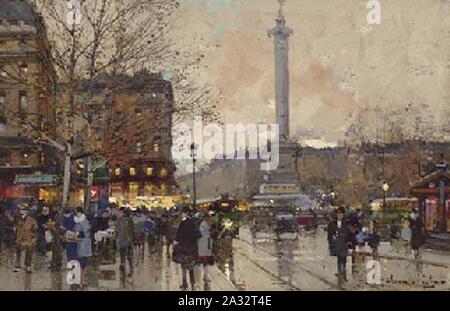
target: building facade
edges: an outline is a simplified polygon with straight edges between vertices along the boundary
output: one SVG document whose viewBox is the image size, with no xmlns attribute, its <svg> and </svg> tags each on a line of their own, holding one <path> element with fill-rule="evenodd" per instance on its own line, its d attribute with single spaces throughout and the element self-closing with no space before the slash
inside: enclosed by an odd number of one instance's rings
<svg viewBox="0 0 450 311">
<path fill-rule="evenodd" d="M 56 75 L 52 62 L 50 47 L 45 26 L 42 18 L 27 1 L 15 0 L 0 0 L 0 155 L 0 200 L 24 197 L 39 197 L 43 199 L 55 199 L 56 193 L 51 188 L 57 185 L 61 162 L 59 152 L 49 145 L 42 142 L 56 137 L 55 106 Z"/>
<path fill-rule="evenodd" d="M 174 100 L 171 82 L 163 79 L 161 75 L 144 72 L 139 72 L 132 76 L 123 76 L 101 75 L 94 81 L 81 84 L 77 101 L 83 101 L 87 93 L 92 100 L 86 112 L 90 120 L 90 126 L 85 138 L 91 140 L 91 151 L 99 155 L 106 163 L 108 171 L 110 194 L 110 201 L 120 204 L 145 204 L 153 200 L 163 200 L 167 196 L 171 196 L 175 191 L 175 181 L 174 177 L 175 167 L 171 154 L 172 144 L 172 116 L 174 109 Z M 77 174 L 83 174 L 83 169 L 78 169 Z"/>
</svg>

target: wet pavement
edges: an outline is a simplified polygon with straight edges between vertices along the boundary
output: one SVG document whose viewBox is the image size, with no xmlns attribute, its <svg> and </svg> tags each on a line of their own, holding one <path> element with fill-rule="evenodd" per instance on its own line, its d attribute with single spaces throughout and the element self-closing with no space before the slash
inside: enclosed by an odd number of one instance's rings
<svg viewBox="0 0 450 311">
<path fill-rule="evenodd" d="M 166 253 L 166 245 L 159 252 L 149 256 L 147 250 L 142 258 L 134 258 L 134 270 L 132 275 L 128 274 L 129 264 L 125 273 L 121 273 L 119 269 L 118 255 L 115 263 L 96 264 L 93 259 L 87 269 L 87 277 L 88 287 L 82 290 L 138 290 L 175 291 L 180 290 L 182 279 L 180 264 L 173 263 Z M 13 273 L 14 263 L 14 255 L 8 251 L 2 251 L 0 255 L 0 290 L 79 290 L 79 287 L 69 285 L 66 280 L 67 271 L 53 272 L 48 268 L 49 260 L 40 255 L 34 254 L 33 263 L 33 271 L 30 275 L 23 270 Z M 209 272 L 210 282 L 203 282 L 202 267 L 196 266 L 195 271 L 197 283 L 195 290 L 237 290 L 216 267 L 210 267 Z"/>
<path fill-rule="evenodd" d="M 202 267 L 196 266 L 196 290 L 272 290 L 276 291 L 283 290 L 415 290 L 419 289 L 436 290 L 450 290 L 450 266 L 447 261 L 448 257 L 443 254 L 437 254 L 424 250 L 424 263 L 418 265 L 406 251 L 400 252 L 391 250 L 385 243 L 380 248 L 381 285 L 368 285 L 366 263 L 373 258 L 368 255 L 358 264 L 352 266 L 351 257 L 348 257 L 347 272 L 350 281 L 341 287 L 335 275 L 336 269 L 336 258 L 329 256 L 325 230 L 319 229 L 314 233 L 301 233 L 298 239 L 278 241 L 273 236 L 263 240 L 254 239 L 248 226 L 241 226 L 239 239 L 219 241 L 216 245 L 219 250 L 218 260 L 209 270 L 210 283 L 203 283 Z M 85 290 L 163 290 L 178 291 L 181 283 L 181 268 L 168 257 L 166 246 L 161 246 L 160 250 L 149 256 L 147 248 L 143 257 L 134 257 L 134 272 L 131 276 L 120 272 L 117 255 L 116 262 L 97 264 L 94 259 L 89 265 L 87 278 L 89 285 Z M 14 254 L 3 250 L 0 254 L 0 290 L 73 290 L 66 280 L 67 271 L 59 272 L 51 272 L 48 268 L 48 260 L 35 253 L 33 261 L 33 273 L 27 274 L 23 270 L 17 273 L 13 272 Z"/>
<path fill-rule="evenodd" d="M 248 227 L 242 226 L 239 240 L 233 241 L 234 257 L 234 282 L 238 284 L 245 284 L 245 288 L 249 290 L 369 290 L 392 290 L 435 289 L 450 290 L 450 266 L 442 259 L 444 255 L 435 255 L 427 250 L 423 251 L 425 259 L 423 264 L 417 264 L 406 251 L 393 258 L 380 255 L 381 285 L 367 285 L 367 276 L 370 269 L 366 268 L 368 261 L 373 259 L 372 256 L 365 256 L 359 263 L 352 266 L 351 256 L 348 257 L 347 272 L 349 282 L 343 286 L 338 285 L 338 281 L 335 275 L 337 269 L 336 258 L 328 256 L 328 246 L 325 230 L 319 229 L 314 233 L 301 233 L 298 240 L 290 241 L 277 241 L 273 238 L 264 241 L 254 239 Z M 431 259 L 432 263 L 428 263 Z"/>
</svg>

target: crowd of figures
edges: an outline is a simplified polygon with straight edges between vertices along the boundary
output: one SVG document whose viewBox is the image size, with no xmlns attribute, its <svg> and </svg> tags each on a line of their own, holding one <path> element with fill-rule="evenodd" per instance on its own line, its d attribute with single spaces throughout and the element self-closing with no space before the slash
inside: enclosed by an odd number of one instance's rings
<svg viewBox="0 0 450 311">
<path fill-rule="evenodd" d="M 330 255 L 337 257 L 337 276 L 340 281 L 347 282 L 347 257 L 351 254 L 352 262 L 352 270 L 358 267 L 358 264 L 363 263 L 365 259 L 365 248 L 367 244 L 372 249 L 372 256 L 374 260 L 378 260 L 378 251 L 381 239 L 379 232 L 378 224 L 372 213 L 366 216 L 361 208 L 346 214 L 345 208 L 341 207 L 336 210 L 333 219 L 328 223 L 327 233 Z M 399 233 L 391 234 L 390 241 L 392 245 L 401 244 L 404 249 L 412 252 L 416 260 L 420 259 L 419 249 L 424 243 L 424 237 L 422 233 L 422 224 L 417 209 L 412 209 L 408 216 L 403 216 L 401 222 L 401 228 L 398 229 Z"/>
<path fill-rule="evenodd" d="M 200 212 L 191 210 L 188 206 L 152 211 L 142 208 L 133 208 L 119 207 L 112 204 L 102 211 L 91 214 L 80 207 L 64 209 L 61 214 L 50 208 L 38 204 L 30 206 L 24 204 L 13 207 L 2 205 L 0 213 L 0 248 L 14 251 L 16 258 L 14 272 L 19 272 L 22 267 L 22 254 L 25 253 L 24 266 L 27 273 L 32 273 L 33 256 L 42 256 L 47 259 L 50 269 L 60 269 L 70 262 L 76 262 L 80 268 L 80 287 L 87 287 L 86 271 L 91 257 L 100 258 L 119 258 L 119 268 L 122 273 L 133 274 L 133 262 L 136 255 L 143 259 L 146 248 L 150 257 L 165 244 L 168 258 L 181 265 L 182 279 L 181 289 L 195 288 L 194 265 L 199 264 L 203 266 L 203 276 L 205 283 L 209 282 L 208 267 L 214 263 L 213 241 L 221 237 L 213 211 Z"/>
</svg>

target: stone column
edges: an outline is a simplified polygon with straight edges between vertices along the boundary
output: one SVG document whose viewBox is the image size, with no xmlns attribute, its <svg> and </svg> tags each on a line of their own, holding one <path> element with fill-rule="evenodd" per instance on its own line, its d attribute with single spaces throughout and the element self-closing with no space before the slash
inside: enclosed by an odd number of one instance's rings
<svg viewBox="0 0 450 311">
<path fill-rule="evenodd" d="M 276 111 L 276 122 L 279 126 L 280 133 L 280 141 L 286 141 L 289 137 L 289 38 L 293 31 L 293 30 L 287 27 L 285 18 L 282 9 L 284 1 L 279 0 L 280 4 L 280 8 L 276 22 L 276 26 L 268 31 L 268 36 L 272 38 L 273 36 L 275 55 L 275 89 Z"/>
</svg>

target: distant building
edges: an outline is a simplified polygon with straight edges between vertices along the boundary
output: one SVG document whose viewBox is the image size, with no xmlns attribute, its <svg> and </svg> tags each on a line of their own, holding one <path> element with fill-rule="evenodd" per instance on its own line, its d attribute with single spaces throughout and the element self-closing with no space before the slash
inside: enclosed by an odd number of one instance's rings
<svg viewBox="0 0 450 311">
<path fill-rule="evenodd" d="M 384 181 L 391 185 L 387 197 L 405 197 L 409 195 L 411 184 L 417 181 L 434 170 L 434 164 L 439 159 L 441 154 L 446 152 L 449 157 L 450 143 L 420 142 L 420 149 L 417 142 L 410 141 L 402 144 L 393 144 L 382 146 L 373 145 L 367 146 L 363 149 L 355 150 L 344 147 L 317 149 L 306 147 L 300 148 L 297 164 L 300 188 L 303 193 L 313 196 L 319 193 L 329 193 L 334 192 L 337 196 L 337 202 L 350 206 L 364 205 L 370 201 L 381 198 L 383 194 L 381 187 Z M 214 197 L 224 193 L 243 198 L 249 198 L 257 192 L 259 183 L 264 179 L 264 171 L 260 171 L 259 160 L 215 160 L 209 165 L 204 167 L 197 172 L 197 190 L 198 198 Z M 181 191 L 192 193 L 192 173 L 177 178 Z"/>
<path fill-rule="evenodd" d="M 55 137 L 56 133 L 55 110 L 54 98 L 56 82 L 56 74 L 52 65 L 50 47 L 45 26 L 42 18 L 27 1 L 0 0 L 0 175 L 0 200 L 20 197 L 39 196 L 43 198 L 54 197 L 56 193 L 49 194 L 50 186 L 55 186 L 56 180 L 55 175 L 59 173 L 60 161 L 60 154 L 48 145 L 39 143 L 38 140 Z M 31 177 L 38 174 L 51 176 Z M 23 180 L 17 180 L 21 176 Z"/>
<path fill-rule="evenodd" d="M 259 185 L 263 180 L 263 171 L 260 170 L 260 159 L 218 159 L 212 161 L 210 165 L 204 167 L 196 172 L 196 177 L 197 195 L 198 199 L 202 199 L 219 196 L 223 194 L 228 194 L 239 199 L 248 200 L 259 191 Z M 177 182 L 181 191 L 192 194 L 193 184 L 192 174 L 189 174 L 177 177 Z"/>
</svg>

